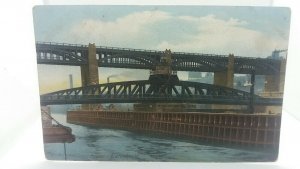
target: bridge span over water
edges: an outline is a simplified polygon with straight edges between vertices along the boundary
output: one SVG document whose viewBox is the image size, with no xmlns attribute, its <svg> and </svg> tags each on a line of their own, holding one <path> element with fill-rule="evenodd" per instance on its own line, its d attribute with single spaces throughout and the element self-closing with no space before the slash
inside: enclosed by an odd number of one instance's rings
<svg viewBox="0 0 300 169">
<path fill-rule="evenodd" d="M 261 97 L 254 94 L 255 75 L 265 75 L 266 79 L 265 92 L 274 92 L 283 91 L 283 83 L 285 75 L 285 60 L 279 60 L 267 58 L 255 58 L 234 56 L 233 54 L 225 55 L 221 55 L 194 53 L 171 52 L 171 50 L 160 51 L 96 46 L 95 44 L 83 45 L 59 43 L 54 43 L 36 42 L 37 64 L 63 65 L 80 66 L 81 74 L 82 87 L 63 90 L 47 94 L 41 95 L 41 105 L 58 104 L 82 104 L 105 103 L 186 103 L 209 104 L 240 105 L 248 105 L 253 113 L 254 105 L 269 106 L 282 106 L 282 98 L 275 98 Z M 151 69 L 151 74 L 149 80 L 135 81 L 128 81 L 113 83 L 99 84 L 99 73 L 98 67 L 106 67 L 136 69 Z M 214 84 L 208 84 L 184 81 L 180 81 L 175 73 L 178 71 L 187 71 L 210 72 L 214 72 Z M 233 82 L 234 74 L 251 74 L 251 87 L 249 92 L 240 91 L 233 88 Z"/>
<path fill-rule="evenodd" d="M 161 58 L 165 52 L 163 51 L 124 48 L 100 46 L 96 46 L 95 51 L 97 66 L 102 67 L 106 67 L 140 69 L 154 69 L 157 65 L 161 64 Z M 81 66 L 88 64 L 88 45 L 71 44 L 61 43 L 54 43 L 36 42 L 37 63 L 42 64 L 65 65 Z M 175 71 L 188 71 L 211 72 L 223 71 L 227 69 L 228 59 L 228 55 L 207 54 L 199 53 L 172 52 L 172 59 L 171 68 Z M 259 58 L 235 56 L 233 68 L 234 73 L 239 74 L 251 74 L 255 70 L 255 75 L 269 75 L 279 73 L 280 65 L 280 60 L 265 58 Z"/>
<path fill-rule="evenodd" d="M 196 82 L 180 81 L 178 83 L 165 85 L 163 84 L 152 83 L 148 80 L 144 80 L 140 81 L 131 81 L 111 83 L 102 84 L 63 90 L 47 94 L 41 96 L 41 105 L 62 104 L 77 104 L 100 103 L 153 103 L 157 102 L 162 103 L 187 103 L 210 104 L 244 105 L 249 105 L 252 98 L 250 93 L 225 87 Z M 282 99 L 278 98 L 263 98 L 256 95 L 252 97 L 255 105 L 282 105 Z"/>
</svg>

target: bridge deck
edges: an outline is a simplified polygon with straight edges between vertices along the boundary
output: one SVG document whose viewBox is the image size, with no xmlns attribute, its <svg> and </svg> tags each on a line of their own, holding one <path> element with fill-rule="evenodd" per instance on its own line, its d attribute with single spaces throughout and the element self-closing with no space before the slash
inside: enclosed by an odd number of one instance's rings
<svg viewBox="0 0 300 169">
<path fill-rule="evenodd" d="M 249 105 L 252 98 L 255 105 L 282 105 L 282 98 L 265 98 L 254 95 L 254 96 L 247 92 L 229 88 L 220 86 L 194 82 L 182 81 L 176 82 L 173 84 L 162 84 L 152 83 L 148 80 L 144 80 L 140 81 L 132 81 L 111 83 L 88 86 L 64 90 L 59 91 L 47 94 L 41 96 L 41 105 L 60 104 L 70 104 L 115 103 L 187 103 L 210 104 L 246 105 Z"/>
<path fill-rule="evenodd" d="M 96 55 L 99 67 L 109 67 L 135 69 L 154 69 L 156 65 L 160 64 L 160 58 L 164 53 L 161 51 L 138 49 L 123 48 L 99 46 L 96 49 Z M 87 45 L 70 44 L 62 43 L 54 43 L 36 42 L 37 62 L 40 64 L 71 65 L 78 66 L 87 64 L 87 57 L 88 49 Z M 214 72 L 226 70 L 228 61 L 228 59 L 226 55 L 196 53 L 174 52 L 172 54 L 172 62 L 171 66 L 173 71 L 189 71 L 210 72 Z M 234 63 L 234 73 L 241 74 L 251 74 L 255 69 L 255 74 L 260 75 L 276 74 L 280 72 L 280 60 L 265 58 L 258 58 L 235 56 Z"/>
</svg>

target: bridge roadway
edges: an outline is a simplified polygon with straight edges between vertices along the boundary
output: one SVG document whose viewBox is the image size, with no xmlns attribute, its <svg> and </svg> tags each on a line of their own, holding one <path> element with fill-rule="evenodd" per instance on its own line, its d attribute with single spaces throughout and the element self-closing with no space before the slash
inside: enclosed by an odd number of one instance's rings
<svg viewBox="0 0 300 169">
<path fill-rule="evenodd" d="M 110 83 L 89 86 L 69 89 L 59 91 L 42 95 L 41 96 L 41 105 L 64 104 L 81 104 L 104 103 L 153 103 L 157 102 L 162 103 L 171 103 L 182 102 L 204 104 L 216 104 L 239 105 L 249 105 L 251 99 L 253 98 L 253 105 L 282 105 L 282 99 L 276 98 L 263 98 L 256 95 L 252 96 L 250 93 L 230 88 L 202 83 L 185 81 L 181 81 L 174 83 L 164 84 L 152 83 L 148 80 L 143 80 L 141 81 L 133 81 Z"/>
<path fill-rule="evenodd" d="M 160 58 L 163 54 L 163 51 L 159 51 L 138 49 L 121 48 L 98 46 L 96 48 L 96 55 L 99 67 L 129 68 L 130 69 L 155 69 L 155 66 L 160 64 Z M 53 43 L 37 42 L 36 45 L 37 60 L 38 64 L 68 65 L 79 66 L 88 64 L 87 58 L 88 52 L 88 46 L 84 45 L 60 43 Z M 195 53 L 191 53 L 173 52 L 171 56 L 172 60 L 171 68 L 175 71 L 188 71 L 211 72 L 225 71 L 228 63 L 228 56 L 224 55 L 219 55 Z M 252 74 L 254 69 L 256 75 L 269 75 L 278 74 L 280 71 L 280 60 L 265 58 L 255 58 L 234 56 L 234 73 L 239 74 Z"/>
</svg>

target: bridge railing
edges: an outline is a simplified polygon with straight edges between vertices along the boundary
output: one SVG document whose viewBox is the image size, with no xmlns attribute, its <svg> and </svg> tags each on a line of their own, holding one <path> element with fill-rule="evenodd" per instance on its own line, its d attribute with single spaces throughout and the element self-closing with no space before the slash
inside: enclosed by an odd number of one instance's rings
<svg viewBox="0 0 300 169">
<path fill-rule="evenodd" d="M 140 52 L 160 53 L 164 53 L 162 52 L 164 51 L 154 50 L 139 49 L 129 48 L 114 47 L 104 46 L 96 46 L 96 48 L 108 49 L 113 50 L 133 51 Z M 64 46 L 81 47 L 88 47 L 88 45 L 76 44 L 68 43 L 54 42 L 50 42 L 36 41 L 36 44 L 56 45 Z M 207 56 L 212 56 L 223 57 L 227 57 L 227 55 L 213 54 L 198 53 L 180 52 L 173 52 L 173 54 L 186 55 L 191 55 L 198 56 L 196 55 Z"/>
<path fill-rule="evenodd" d="M 133 51 L 140 52 L 160 53 L 163 53 L 163 51 L 153 50 L 140 49 L 128 48 L 115 47 L 103 46 L 96 46 L 96 48 L 108 49 L 113 50 Z M 176 55 L 190 55 L 197 56 L 199 55 L 204 56 L 208 56 L 224 58 L 228 57 L 228 55 L 214 54 L 197 53 L 181 52 L 171 52 Z M 36 44 L 40 44 L 57 45 L 65 46 L 80 47 L 88 47 L 88 45 L 76 44 L 68 43 L 54 42 L 50 42 L 36 41 Z M 258 59 L 270 60 L 270 61 L 274 60 L 274 59 L 263 57 L 258 57 L 254 58 L 252 57 L 238 56 L 234 56 L 235 58 L 248 59 L 255 60 L 256 59 L 260 60 Z"/>
<path fill-rule="evenodd" d="M 67 46 L 80 47 L 88 47 L 88 45 L 77 44 L 67 43 L 53 42 L 47 42 L 38 41 L 36 42 L 37 46 L 38 44 L 53 45 Z"/>
<path fill-rule="evenodd" d="M 153 50 L 138 49 L 130 48 L 113 47 L 103 46 L 96 46 L 96 48 L 108 49 L 112 50 L 116 50 L 131 51 L 144 52 L 159 53 L 163 53 L 163 51 Z"/>
<path fill-rule="evenodd" d="M 174 52 L 171 54 L 178 55 L 186 55 L 199 56 L 199 55 L 204 56 L 219 57 L 223 57 L 221 58 L 229 57 L 227 55 L 213 54 L 198 53 L 194 53 L 184 52 Z"/>
</svg>

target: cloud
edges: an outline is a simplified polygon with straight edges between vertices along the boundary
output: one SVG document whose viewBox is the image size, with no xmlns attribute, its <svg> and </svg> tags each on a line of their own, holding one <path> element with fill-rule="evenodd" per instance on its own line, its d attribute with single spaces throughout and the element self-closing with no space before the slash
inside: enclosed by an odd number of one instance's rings
<svg viewBox="0 0 300 169">
<path fill-rule="evenodd" d="M 72 23 L 64 24 L 58 27 L 59 29 L 51 31 L 52 34 L 44 34 L 40 38 L 45 41 L 85 44 L 92 43 L 96 43 L 96 45 L 124 47 L 162 50 L 169 49 L 180 52 L 190 52 L 226 55 L 230 53 L 237 55 L 253 57 L 265 57 L 271 54 L 274 49 L 286 49 L 288 44 L 287 39 L 284 28 L 278 27 L 274 28 L 270 24 L 270 29 L 277 29 L 271 33 L 264 32 L 254 23 L 236 18 L 220 19 L 213 15 L 199 16 L 200 17 L 181 15 L 175 15 L 161 11 L 146 11 L 142 12 L 135 12 L 118 18 L 114 20 L 106 21 L 99 19 L 82 19 Z M 79 67 L 74 68 L 70 67 L 56 67 L 43 65 L 43 68 L 39 67 L 40 76 L 39 79 L 42 93 L 56 90 L 68 87 L 68 76 L 71 71 L 74 75 L 74 86 L 80 86 L 81 84 Z M 147 79 L 149 74 L 148 70 L 131 70 L 124 73 L 124 69 L 108 68 L 99 68 L 99 78 L 101 83 L 106 82 L 106 77 L 115 74 L 120 75 L 111 79 L 111 81 L 138 80 Z M 179 78 L 187 80 L 187 72 L 178 72 Z"/>
<path fill-rule="evenodd" d="M 197 33 L 192 36 L 187 40 L 182 42 L 174 42 L 164 41 L 159 44 L 158 47 L 160 49 L 170 48 L 176 51 L 197 52 L 201 51 L 205 53 L 215 53 L 226 54 L 233 53 L 237 55 L 249 56 L 258 57 L 265 57 L 271 54 L 274 49 L 287 48 L 287 39 L 279 36 L 271 36 L 262 32 L 248 28 L 247 27 L 250 23 L 233 18 L 226 20 L 219 19 L 212 15 L 207 15 L 209 16 L 200 17 L 182 16 L 178 19 L 191 23 L 195 24 L 197 28 Z"/>
<path fill-rule="evenodd" d="M 280 34 L 270 35 L 258 30 L 253 29 L 252 23 L 237 18 L 221 19 L 211 15 L 198 17 L 192 16 L 176 16 L 166 12 L 160 11 L 145 11 L 143 12 L 135 12 L 111 21 L 107 21 L 92 19 L 88 19 L 82 20 L 76 23 L 71 27 L 61 33 L 58 37 L 61 37 L 61 41 L 73 43 L 79 43 L 83 44 L 94 43 L 97 45 L 139 48 L 163 50 L 167 48 L 173 51 L 226 54 L 233 53 L 236 55 L 259 57 L 265 57 L 271 54 L 274 49 L 283 49 L 287 48 L 287 39 Z"/>
<path fill-rule="evenodd" d="M 68 31 L 66 39 L 70 39 L 70 41 L 77 42 L 85 43 L 94 42 L 98 44 L 112 45 L 125 47 L 128 42 L 135 43 L 140 43 L 145 40 L 149 37 L 151 32 L 147 31 L 147 26 L 156 23 L 169 19 L 171 17 L 168 13 L 159 11 L 145 11 L 143 12 L 135 12 L 123 17 L 121 17 L 113 21 L 105 21 L 101 20 L 89 19 L 83 20 L 76 24 Z"/>
</svg>

